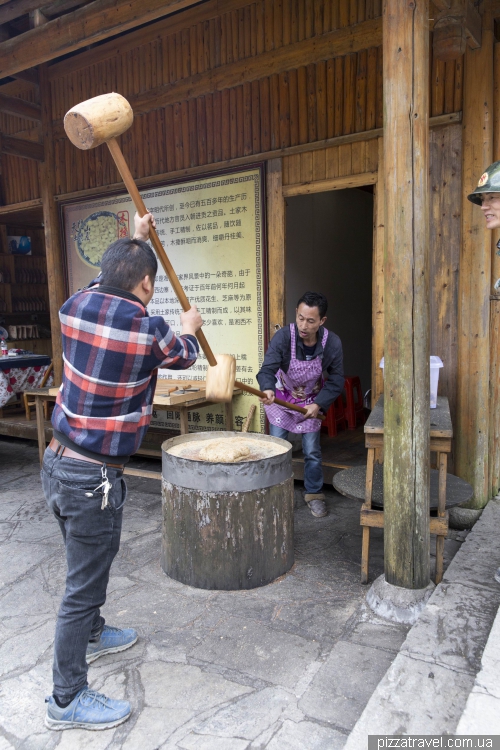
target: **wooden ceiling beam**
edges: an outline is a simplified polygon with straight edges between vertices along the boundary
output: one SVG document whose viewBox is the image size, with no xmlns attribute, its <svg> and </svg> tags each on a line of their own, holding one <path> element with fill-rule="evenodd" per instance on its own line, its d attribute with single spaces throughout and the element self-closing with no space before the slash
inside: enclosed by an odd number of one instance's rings
<svg viewBox="0 0 500 750">
<path fill-rule="evenodd" d="M 42 144 L 33 141 L 29 141 L 11 136 L 1 134 L 0 139 L 0 152 L 6 154 L 38 161 L 44 161 L 44 149 Z"/>
<path fill-rule="evenodd" d="M 51 18 L 62 14 L 86 4 L 87 0 L 57 0 L 44 5 L 42 4 L 40 9 L 45 16 L 50 19 Z"/>
<path fill-rule="evenodd" d="M 0 93 L 0 112 L 2 112 L 19 117 L 40 122 L 41 120 L 41 110 L 40 106 L 19 98 L 10 96 Z"/>
<path fill-rule="evenodd" d="M 207 0 L 209 1 L 186 9 L 182 14 L 159 20 L 153 27 L 149 26 L 135 30 L 130 33 L 111 40 L 97 47 L 84 51 L 70 58 L 51 64 L 48 71 L 50 80 L 68 75 L 89 65 L 94 65 L 136 48 L 142 45 L 161 40 L 191 26 L 208 21 L 229 12 L 248 6 L 251 0 Z"/>
<path fill-rule="evenodd" d="M 30 12 L 40 7 L 40 0 L 11 0 L 0 6 L 0 24 L 3 24 Z"/>
<path fill-rule="evenodd" d="M 482 21 L 479 13 L 470 0 L 466 0 L 466 11 L 465 24 L 467 40 L 469 47 L 473 49 L 481 48 L 482 38 Z"/>
<path fill-rule="evenodd" d="M 25 69 L 27 70 L 20 71 L 12 75 L 13 78 L 25 81 L 34 85 L 38 87 L 39 85 L 38 73 L 36 69 Z"/>
<path fill-rule="evenodd" d="M 142 0 L 129 0 L 125 3 L 118 0 L 94 0 L 89 4 L 11 39 L 0 44 L 0 73 L 3 77 L 10 76 L 29 67 L 43 63 L 102 40 L 139 25 L 173 13 L 195 4 L 196 0 L 150 0 L 146 3 Z M 17 5 L 32 0 L 11 0 Z"/>
</svg>

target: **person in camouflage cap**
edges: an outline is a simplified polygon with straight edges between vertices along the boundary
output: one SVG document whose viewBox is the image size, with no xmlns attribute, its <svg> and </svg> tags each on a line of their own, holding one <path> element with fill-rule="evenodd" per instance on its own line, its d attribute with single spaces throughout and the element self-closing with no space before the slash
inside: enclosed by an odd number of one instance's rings
<svg viewBox="0 0 500 750">
<path fill-rule="evenodd" d="M 486 225 L 488 229 L 495 229 L 500 228 L 500 160 L 490 165 L 482 175 L 479 180 L 476 189 L 467 197 L 470 201 L 480 206 L 486 221 Z M 496 581 L 500 584 L 500 568 L 498 568 L 494 576 Z M 500 239 L 496 246 L 500 249 Z"/>
<path fill-rule="evenodd" d="M 482 175 L 479 180 L 476 189 L 467 197 L 470 201 L 480 206 L 486 221 L 486 225 L 488 229 L 495 229 L 500 228 L 500 160 L 490 165 Z"/>
</svg>

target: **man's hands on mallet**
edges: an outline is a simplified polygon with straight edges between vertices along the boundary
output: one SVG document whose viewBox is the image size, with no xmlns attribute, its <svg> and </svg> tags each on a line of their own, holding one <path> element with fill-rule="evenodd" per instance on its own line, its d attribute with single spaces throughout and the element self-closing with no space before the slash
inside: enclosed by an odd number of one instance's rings
<svg viewBox="0 0 500 750">
<path fill-rule="evenodd" d="M 265 405 L 270 405 L 274 402 L 275 398 L 275 394 L 274 391 L 270 390 L 264 390 L 263 393 L 265 393 L 267 397 L 263 398 L 259 398 L 259 401 Z"/>
<path fill-rule="evenodd" d="M 138 239 L 143 241 L 147 241 L 149 237 L 150 226 L 156 227 L 155 220 L 151 213 L 147 213 L 141 218 L 137 212 L 134 217 L 135 230 L 133 239 Z"/>
<path fill-rule="evenodd" d="M 303 414 L 302 421 L 312 418 L 317 418 L 320 410 L 319 404 L 313 403 L 304 407 L 307 413 Z"/>
<path fill-rule="evenodd" d="M 196 306 L 192 306 L 188 311 L 181 313 L 180 318 L 182 330 L 182 335 L 195 335 L 198 330 L 203 326 L 203 320 Z"/>
<path fill-rule="evenodd" d="M 305 407 L 306 412 L 303 416 L 302 421 L 306 420 L 310 418 L 317 418 L 320 410 L 319 404 L 313 403 Z M 271 405 L 275 400 L 275 393 L 271 390 L 265 390 L 262 392 L 266 394 L 265 398 L 259 398 L 260 402 L 265 405 Z"/>
</svg>

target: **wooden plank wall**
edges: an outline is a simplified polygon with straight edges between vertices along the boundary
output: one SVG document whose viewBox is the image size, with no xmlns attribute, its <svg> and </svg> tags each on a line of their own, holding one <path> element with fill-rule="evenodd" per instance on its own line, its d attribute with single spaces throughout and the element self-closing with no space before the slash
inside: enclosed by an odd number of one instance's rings
<svg viewBox="0 0 500 750">
<path fill-rule="evenodd" d="M 291 185 L 303 183 L 314 182 L 366 173 L 377 172 L 378 168 L 378 139 L 374 138 L 370 140 L 336 146 L 324 149 L 287 156 L 283 158 L 283 185 Z"/>
<path fill-rule="evenodd" d="M 458 124 L 433 129 L 430 133 L 430 252 L 431 337 L 430 354 L 439 356 L 444 364 L 439 376 L 439 394 L 448 396 L 453 423 L 456 426 L 457 389 L 458 385 L 458 284 L 461 236 L 461 203 L 462 167 L 461 163 L 462 143 L 462 126 Z M 454 472 L 453 454 L 449 456 L 448 471 Z"/>
<path fill-rule="evenodd" d="M 66 194 L 114 183 L 119 179 L 105 148 L 83 153 L 74 148 L 63 134 L 62 119 L 66 111 L 78 102 L 112 89 L 139 103 L 147 96 L 150 111 L 137 115 L 133 126 L 121 139 L 123 150 L 136 179 L 243 157 L 338 136 L 372 130 L 382 126 L 382 49 L 380 44 L 345 54 L 345 48 L 356 48 L 356 39 L 381 37 L 371 29 L 381 13 L 382 0 L 260 0 L 250 3 L 245 0 L 214 0 L 48 67 L 52 90 L 57 194 Z M 451 63 L 434 62 L 430 79 L 433 116 L 461 110 L 462 60 Z M 2 157 L 8 204 L 38 197 L 35 164 L 12 157 Z M 301 45 L 311 57 L 316 42 L 335 32 L 344 33 L 342 45 L 328 44 L 326 59 L 302 65 Z M 325 165 L 325 172 L 344 174 L 362 158 L 362 145 L 339 149 L 339 164 Z M 273 57 L 262 67 L 268 73 L 252 81 L 252 61 L 283 53 L 288 46 L 291 51 L 284 70 L 273 74 Z M 215 91 L 214 71 L 239 76 L 238 84 Z M 175 102 L 175 87 L 182 83 L 183 98 Z M 8 117 L 8 132 L 15 132 L 15 118 Z M 34 94 L 21 89 L 16 95 L 29 99 Z M 188 91 L 201 89 L 205 94 L 191 98 Z M 151 101 L 151 92 L 158 93 L 158 105 Z M 318 165 L 318 157 L 309 157 Z"/>
<path fill-rule="evenodd" d="M 1 170 L 5 203 L 15 203 L 34 199 L 39 197 L 40 193 L 38 177 L 38 162 L 13 156 L 1 154 Z M 0 133 L 17 136 L 24 139 L 39 141 L 39 129 L 35 121 L 4 114 L 0 112 Z M 16 81 L 1 87 L 2 93 L 12 96 L 16 96 L 30 102 L 36 102 L 37 92 L 31 84 L 20 81 Z"/>
</svg>

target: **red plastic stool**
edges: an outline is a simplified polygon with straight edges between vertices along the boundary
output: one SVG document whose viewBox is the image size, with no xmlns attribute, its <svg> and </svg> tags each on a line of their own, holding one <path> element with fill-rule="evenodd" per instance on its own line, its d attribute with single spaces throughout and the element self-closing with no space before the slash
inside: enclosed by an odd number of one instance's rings
<svg viewBox="0 0 500 750">
<path fill-rule="evenodd" d="M 345 378 L 346 406 L 345 411 L 349 430 L 355 430 L 358 423 L 364 424 L 366 420 L 363 404 L 363 397 L 360 379 L 358 376 L 354 376 Z"/>
<path fill-rule="evenodd" d="M 347 427 L 347 423 L 342 395 L 340 395 L 330 407 L 327 412 L 326 417 L 320 429 L 328 431 L 328 436 L 331 437 L 337 435 L 338 430 L 345 430 Z"/>
</svg>

